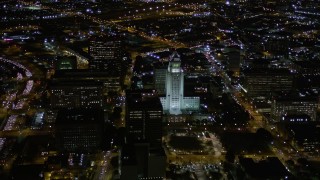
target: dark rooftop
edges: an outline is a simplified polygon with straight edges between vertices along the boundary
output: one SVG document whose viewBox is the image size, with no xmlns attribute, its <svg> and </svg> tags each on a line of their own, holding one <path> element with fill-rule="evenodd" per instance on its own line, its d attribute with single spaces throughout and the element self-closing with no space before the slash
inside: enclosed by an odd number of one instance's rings
<svg viewBox="0 0 320 180">
<path fill-rule="evenodd" d="M 278 158 L 274 157 L 268 157 L 270 158 L 256 162 L 251 158 L 240 158 L 239 161 L 241 165 L 244 169 L 247 174 L 252 178 L 259 179 L 283 179 L 283 178 L 291 176 L 291 175 L 282 164 L 280 160 Z"/>
<path fill-rule="evenodd" d="M 99 122 L 103 121 L 104 117 L 104 114 L 102 109 L 60 109 L 57 116 L 56 124 L 60 124 L 77 123 L 90 123 Z"/>
<path fill-rule="evenodd" d="M 58 70 L 56 71 L 54 76 L 53 79 L 62 79 L 66 78 L 70 79 L 74 79 L 88 77 L 118 77 L 118 75 L 114 73 L 110 72 L 102 71 L 96 71 L 85 69 L 76 69 L 74 70 Z"/>
<path fill-rule="evenodd" d="M 243 72 L 244 73 L 247 75 L 250 74 L 291 74 L 289 70 L 289 69 L 280 68 L 282 69 L 267 68 L 246 68 L 248 69 L 244 69 Z"/>
<path fill-rule="evenodd" d="M 294 123 L 288 123 L 290 124 L 286 124 L 286 128 L 291 132 L 294 134 L 294 138 L 300 143 L 302 143 L 306 141 L 315 141 L 320 142 L 320 127 L 312 123 L 306 123 L 302 124 Z"/>
<path fill-rule="evenodd" d="M 126 103 L 127 107 L 130 107 L 130 109 L 138 108 L 141 109 L 141 108 L 146 109 L 152 109 L 156 108 L 158 109 L 162 109 L 162 105 L 158 96 L 155 90 L 151 89 L 144 89 L 142 90 L 127 90 L 126 93 Z"/>
<path fill-rule="evenodd" d="M 50 82 L 50 85 L 55 87 L 62 86 L 77 86 L 90 87 L 94 86 L 95 87 L 103 87 L 103 82 L 99 82 L 92 80 L 83 80 L 79 81 L 69 80 L 64 80 L 60 81 L 58 80 L 54 80 Z"/>
</svg>

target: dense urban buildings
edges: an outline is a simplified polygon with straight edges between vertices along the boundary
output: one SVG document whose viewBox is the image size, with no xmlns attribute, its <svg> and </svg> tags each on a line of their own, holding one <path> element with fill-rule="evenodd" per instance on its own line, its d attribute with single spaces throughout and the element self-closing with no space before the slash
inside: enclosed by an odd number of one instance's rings
<svg viewBox="0 0 320 180">
<path fill-rule="evenodd" d="M 0 3 L 0 179 L 42 180 L 61 179 L 107 180 L 188 179 L 320 179 L 320 130 L 320 98 L 320 4 L 319 0 L 206 0 L 188 1 L 166 0 L 6 0 Z"/>
</svg>

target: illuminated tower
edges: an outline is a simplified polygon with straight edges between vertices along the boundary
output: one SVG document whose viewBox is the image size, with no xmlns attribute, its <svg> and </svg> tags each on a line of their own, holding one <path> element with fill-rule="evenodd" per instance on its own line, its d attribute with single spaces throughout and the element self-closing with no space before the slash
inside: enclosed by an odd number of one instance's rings
<svg viewBox="0 0 320 180">
<path fill-rule="evenodd" d="M 181 68 L 181 62 L 180 57 L 175 51 L 172 56 L 169 63 L 167 72 L 166 77 L 166 94 L 164 110 L 169 110 L 170 115 L 171 114 L 181 114 L 181 110 L 183 107 L 183 103 L 182 105 L 183 100 L 183 96 L 184 76 L 183 71 Z"/>
<path fill-rule="evenodd" d="M 192 112 L 199 111 L 200 105 L 200 98 L 198 97 L 184 97 L 184 75 L 183 70 L 181 67 L 181 62 L 179 54 L 175 51 L 170 58 L 168 68 L 166 72 L 165 88 L 166 94 L 164 97 L 160 97 L 160 100 L 163 107 L 163 111 L 170 114 L 175 115 Z M 160 82 L 159 79 L 164 77 L 160 76 L 156 76 L 156 82 Z"/>
</svg>

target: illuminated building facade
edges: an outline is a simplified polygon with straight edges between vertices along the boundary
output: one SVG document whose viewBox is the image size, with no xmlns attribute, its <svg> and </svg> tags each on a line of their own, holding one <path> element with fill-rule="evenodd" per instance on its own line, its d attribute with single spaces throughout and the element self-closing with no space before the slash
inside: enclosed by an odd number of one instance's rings
<svg viewBox="0 0 320 180">
<path fill-rule="evenodd" d="M 62 108 L 104 108 L 103 101 L 103 85 L 101 82 L 87 81 L 78 82 L 70 81 L 64 81 L 62 82 L 52 82 L 50 90 L 50 102 L 51 108 L 57 109 Z"/>
<path fill-rule="evenodd" d="M 182 114 L 183 111 L 195 111 L 199 110 L 200 102 L 200 98 L 198 97 L 184 97 L 184 73 L 181 67 L 181 62 L 179 54 L 176 52 L 174 52 L 171 57 L 169 63 L 168 68 L 166 74 L 166 96 L 160 98 L 164 111 L 168 111 L 170 115 L 171 114 L 178 115 L 178 114 Z"/>
<path fill-rule="evenodd" d="M 88 80 L 93 81 L 99 83 L 99 82 L 103 83 L 103 90 L 104 94 L 106 94 L 111 91 L 118 92 L 121 90 L 121 86 L 123 85 L 123 78 L 116 74 L 112 72 L 101 71 L 97 71 L 84 69 L 79 69 L 75 70 L 66 70 L 56 71 L 54 76 L 52 80 L 60 82 L 64 81 L 75 82 L 79 82 L 81 85 L 81 82 L 87 82 Z"/>
<path fill-rule="evenodd" d="M 276 121 L 280 121 L 281 119 L 282 118 L 286 118 L 283 116 L 292 115 L 307 115 L 311 118 L 311 122 L 316 120 L 316 116 L 318 105 L 318 97 L 314 96 L 307 96 L 300 94 L 300 96 L 280 96 L 274 99 L 272 103 L 271 110 L 271 117 Z"/>
<path fill-rule="evenodd" d="M 121 38 L 117 36 L 108 36 L 106 37 L 92 37 L 89 41 L 89 56 L 90 54 L 91 58 L 89 61 L 89 68 L 92 69 L 102 71 L 111 71 L 116 73 L 120 75 L 121 74 L 123 73 L 122 68 L 124 59 L 124 56 Z"/>
<path fill-rule="evenodd" d="M 254 68 L 250 69 L 246 69 L 242 72 L 243 78 L 244 76 L 243 81 L 241 84 L 242 91 L 249 97 L 256 97 L 263 96 L 268 97 L 273 94 L 272 93 L 280 91 L 289 91 L 292 89 L 293 85 L 293 74 L 287 69 L 281 69 L 261 68 Z"/>
<path fill-rule="evenodd" d="M 168 64 L 164 63 L 158 63 L 153 65 L 155 66 L 154 73 L 155 79 L 154 86 L 157 91 L 158 95 L 161 96 L 165 96 L 166 92 L 166 77 Z"/>
</svg>

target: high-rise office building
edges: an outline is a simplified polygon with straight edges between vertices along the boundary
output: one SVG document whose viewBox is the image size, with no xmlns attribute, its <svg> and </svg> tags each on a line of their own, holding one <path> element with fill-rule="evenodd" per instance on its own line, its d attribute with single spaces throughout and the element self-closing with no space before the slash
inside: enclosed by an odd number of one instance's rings
<svg viewBox="0 0 320 180">
<path fill-rule="evenodd" d="M 124 56 L 122 41 L 120 37 L 116 36 L 100 36 L 96 37 L 91 37 L 89 41 L 89 56 L 90 54 L 91 58 L 89 61 L 89 68 L 92 69 L 102 71 L 112 71 L 118 73 L 119 75 L 122 74 L 123 66 L 123 61 L 125 61 Z"/>
<path fill-rule="evenodd" d="M 120 163 L 120 167 L 121 167 L 119 172 L 120 176 L 120 180 L 143 179 L 163 180 L 166 175 L 166 154 L 164 150 L 161 146 L 156 148 L 150 147 L 148 143 L 136 143 L 134 144 L 127 144 L 123 146 L 120 152 L 120 156 L 121 160 Z"/>
<path fill-rule="evenodd" d="M 181 62 L 180 57 L 176 52 L 172 57 L 171 61 L 169 63 L 166 79 L 166 107 L 170 106 L 169 107 L 170 111 L 170 114 L 181 114 L 181 110 L 183 105 L 184 88 L 184 75 L 183 71 L 181 67 Z"/>
<path fill-rule="evenodd" d="M 157 95 L 155 90 L 137 90 L 133 91 L 129 90 L 126 93 L 126 126 L 128 134 L 128 138 L 134 141 L 139 140 L 145 140 L 149 142 L 153 145 L 154 144 L 161 144 L 162 132 L 162 118 L 163 112 L 161 103 Z"/>
<path fill-rule="evenodd" d="M 104 121 L 104 115 L 103 110 L 99 109 L 74 109 L 70 110 L 66 109 L 59 110 L 56 122 L 56 140 L 58 149 L 63 152 L 90 152 L 98 150 L 102 148 L 103 143 Z"/>
<path fill-rule="evenodd" d="M 238 77 L 240 72 L 241 57 L 240 53 L 240 49 L 231 49 L 233 50 L 225 54 L 227 63 L 227 68 L 234 73 L 234 75 Z"/>
<path fill-rule="evenodd" d="M 187 111 L 194 111 L 199 110 L 200 102 L 200 98 L 198 97 L 184 97 L 184 73 L 181 67 L 181 62 L 179 54 L 176 52 L 174 52 L 171 57 L 169 63 L 166 74 L 166 82 L 165 86 L 166 90 L 166 96 L 160 98 L 163 108 L 164 111 L 168 111 L 170 115 L 171 114 L 176 114 L 174 115 L 182 114 L 182 111 L 186 110 Z"/>
<path fill-rule="evenodd" d="M 154 86 L 157 91 L 158 95 L 160 96 L 164 96 L 166 93 L 166 77 L 168 64 L 166 63 L 160 62 L 162 63 L 155 63 L 154 66 Z"/>
<path fill-rule="evenodd" d="M 116 74 L 108 71 L 98 71 L 83 69 L 79 69 L 75 70 L 64 70 L 56 71 L 54 77 L 53 76 L 53 81 L 62 82 L 64 81 L 79 82 L 79 83 L 89 81 L 87 80 L 93 81 L 99 83 L 103 83 L 103 90 L 104 94 L 106 94 L 111 91 L 115 92 L 119 92 L 120 91 L 123 84 L 123 78 Z M 84 83 L 82 84 L 85 85 Z"/>
<path fill-rule="evenodd" d="M 300 92 L 299 94 L 288 94 L 279 96 L 274 98 L 272 103 L 271 110 L 271 118 L 275 120 L 276 121 L 284 120 L 285 116 L 292 115 L 308 115 L 311 119 L 312 121 L 316 121 L 316 117 L 318 105 L 319 98 L 315 95 L 310 95 L 303 93 Z"/>
<path fill-rule="evenodd" d="M 103 108 L 104 104 L 103 99 L 103 85 L 101 82 L 87 81 L 53 81 L 50 86 L 50 102 L 51 108 L 57 109 L 64 108 Z"/>
<path fill-rule="evenodd" d="M 249 69 L 246 69 L 242 71 L 243 78 L 243 82 L 241 84 L 242 89 L 244 93 L 245 94 L 249 97 L 257 97 L 262 96 L 269 97 L 274 93 L 278 91 L 289 91 L 292 89 L 293 85 L 293 78 L 294 74 L 293 74 L 287 69 L 281 69 L 261 68 L 253 68 Z"/>
</svg>

